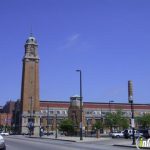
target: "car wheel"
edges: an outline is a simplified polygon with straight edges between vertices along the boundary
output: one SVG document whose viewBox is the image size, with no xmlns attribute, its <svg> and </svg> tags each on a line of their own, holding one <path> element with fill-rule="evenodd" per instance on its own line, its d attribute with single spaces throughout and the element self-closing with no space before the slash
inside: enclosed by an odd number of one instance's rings
<svg viewBox="0 0 150 150">
<path fill-rule="evenodd" d="M 120 136 L 118 135 L 115 137 L 120 138 Z"/>
</svg>

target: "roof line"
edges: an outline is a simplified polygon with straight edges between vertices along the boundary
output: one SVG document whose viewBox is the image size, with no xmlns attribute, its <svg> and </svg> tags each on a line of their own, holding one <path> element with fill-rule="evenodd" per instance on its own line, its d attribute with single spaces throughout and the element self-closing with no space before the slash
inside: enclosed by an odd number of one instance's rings
<svg viewBox="0 0 150 150">
<path fill-rule="evenodd" d="M 49 101 L 43 101 L 41 100 L 40 102 L 46 103 L 50 102 L 48 103 L 70 103 L 70 101 L 51 101 L 53 100 Z M 109 102 L 85 102 L 87 101 L 83 102 L 83 103 L 88 104 L 109 104 Z M 130 105 L 130 103 L 111 103 L 111 105 L 119 104 L 122 105 Z M 144 104 L 138 103 L 134 103 L 134 105 L 150 105 L 150 104 Z"/>
</svg>

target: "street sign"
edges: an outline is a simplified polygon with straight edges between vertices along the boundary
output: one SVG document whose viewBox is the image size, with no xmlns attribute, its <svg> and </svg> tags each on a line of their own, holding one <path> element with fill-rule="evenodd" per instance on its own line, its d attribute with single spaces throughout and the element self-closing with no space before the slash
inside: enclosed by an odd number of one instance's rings
<svg viewBox="0 0 150 150">
<path fill-rule="evenodd" d="M 133 118 L 131 118 L 131 127 L 134 128 L 135 128 L 135 122 Z"/>
</svg>

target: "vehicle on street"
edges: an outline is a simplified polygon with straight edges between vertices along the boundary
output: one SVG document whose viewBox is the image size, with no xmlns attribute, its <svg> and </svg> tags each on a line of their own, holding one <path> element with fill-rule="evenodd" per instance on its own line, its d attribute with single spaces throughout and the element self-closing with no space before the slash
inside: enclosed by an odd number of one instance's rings
<svg viewBox="0 0 150 150">
<path fill-rule="evenodd" d="M 124 137 L 124 131 L 118 131 L 116 132 L 112 132 L 111 135 L 112 138 L 119 138 Z"/>
<path fill-rule="evenodd" d="M 43 135 L 48 135 L 46 136 L 53 135 L 54 135 L 54 132 L 50 131 L 52 132 L 44 132 Z"/>
<path fill-rule="evenodd" d="M 128 129 L 124 130 L 124 137 L 128 139 L 129 138 L 133 138 L 133 133 L 132 129 Z M 138 131 L 139 130 L 134 130 L 134 137 L 137 138 L 138 138 L 138 137 L 143 135 L 144 134 Z"/>
<path fill-rule="evenodd" d="M 139 131 L 142 135 L 144 137 L 147 139 L 150 138 L 150 129 L 139 129 Z"/>
<path fill-rule="evenodd" d="M 1 132 L 0 135 L 4 136 L 8 136 L 10 134 L 7 132 Z"/>
<path fill-rule="evenodd" d="M 0 150 L 6 150 L 5 142 L 3 137 L 0 135 Z"/>
</svg>

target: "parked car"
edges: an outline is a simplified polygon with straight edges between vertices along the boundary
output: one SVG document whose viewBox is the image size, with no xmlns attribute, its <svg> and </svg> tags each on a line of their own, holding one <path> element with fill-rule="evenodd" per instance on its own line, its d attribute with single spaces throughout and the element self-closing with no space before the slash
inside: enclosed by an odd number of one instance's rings
<svg viewBox="0 0 150 150">
<path fill-rule="evenodd" d="M 6 150 L 5 142 L 3 137 L 0 135 L 0 150 Z"/>
<path fill-rule="evenodd" d="M 124 137 L 127 138 L 133 138 L 133 133 L 132 129 L 127 129 L 125 130 L 124 131 Z M 143 134 L 137 130 L 134 130 L 134 137 L 137 138 L 140 136 L 144 135 Z"/>
<path fill-rule="evenodd" d="M 112 138 L 117 138 L 124 137 L 124 131 L 118 131 L 116 132 L 112 132 L 111 134 Z"/>
<path fill-rule="evenodd" d="M 52 132 L 46 132 L 42 134 L 44 135 L 48 135 L 46 136 L 53 135 L 54 135 L 54 132 L 50 131 Z"/>
<path fill-rule="evenodd" d="M 139 131 L 142 135 L 144 137 L 147 139 L 150 138 L 150 129 L 139 129 Z"/>
<path fill-rule="evenodd" d="M 8 136 L 10 134 L 7 132 L 1 132 L 0 135 L 4 136 Z"/>
</svg>

